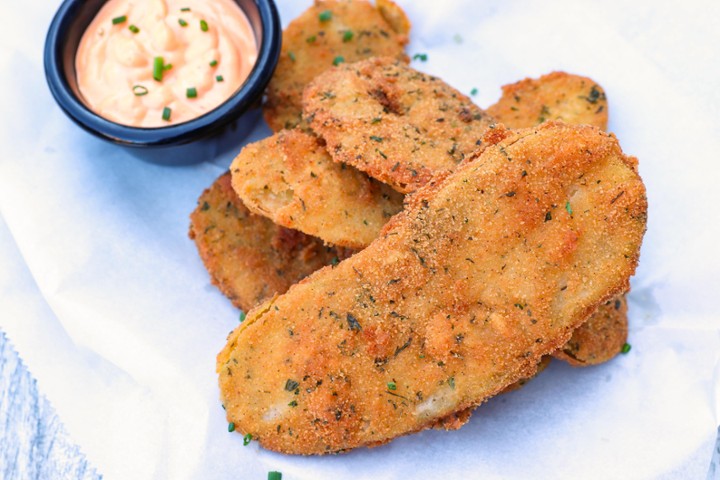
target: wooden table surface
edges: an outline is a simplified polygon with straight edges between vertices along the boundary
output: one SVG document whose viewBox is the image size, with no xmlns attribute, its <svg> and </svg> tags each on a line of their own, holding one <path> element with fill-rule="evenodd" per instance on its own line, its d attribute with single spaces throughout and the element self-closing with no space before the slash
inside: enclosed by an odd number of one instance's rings
<svg viewBox="0 0 720 480">
<path fill-rule="evenodd" d="M 102 478 L 88 462 L 78 446 L 72 442 L 52 406 L 39 392 L 35 381 L 21 361 L 4 333 L 0 329 L 0 424 L 0 478 L 4 480 L 67 479 L 93 480 Z"/>
</svg>

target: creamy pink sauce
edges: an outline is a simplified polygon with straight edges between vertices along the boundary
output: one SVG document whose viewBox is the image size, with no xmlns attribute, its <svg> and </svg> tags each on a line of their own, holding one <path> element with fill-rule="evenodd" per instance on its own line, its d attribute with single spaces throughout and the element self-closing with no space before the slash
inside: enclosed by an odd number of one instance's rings
<svg viewBox="0 0 720 480">
<path fill-rule="evenodd" d="M 161 127 L 185 122 L 203 115 L 227 100 L 246 80 L 256 61 L 258 50 L 252 28 L 246 16 L 233 0 L 109 0 L 95 17 L 82 37 L 76 56 L 75 65 L 80 92 L 92 110 L 106 119 L 125 125 L 139 127 Z M 154 80 L 154 66 L 158 57 L 163 59 L 162 81 Z"/>
</svg>

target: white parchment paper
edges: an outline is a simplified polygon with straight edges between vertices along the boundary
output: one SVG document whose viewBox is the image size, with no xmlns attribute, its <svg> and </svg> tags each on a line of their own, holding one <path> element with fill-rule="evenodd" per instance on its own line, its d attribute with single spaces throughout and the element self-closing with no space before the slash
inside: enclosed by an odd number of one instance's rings
<svg viewBox="0 0 720 480">
<path fill-rule="evenodd" d="M 706 478 L 719 421 L 720 287 L 720 188 L 716 187 L 720 174 L 720 3 L 712 0 L 624 2 L 620 0 L 515 1 L 401 0 L 414 24 L 409 53 L 426 53 L 429 60 L 412 65 L 438 75 L 465 93 L 477 88 L 476 102 L 485 108 L 499 97 L 501 85 L 559 69 L 590 76 L 606 89 L 610 106 L 610 126 L 626 152 L 638 156 L 649 198 L 650 218 L 639 268 L 630 297 L 630 352 L 602 366 L 576 370 L 558 361 L 523 389 L 495 398 L 478 409 L 469 424 L 456 432 L 429 431 L 399 439 L 386 446 L 332 457 L 303 458 L 280 455 L 242 444 L 242 436 L 229 434 L 219 400 L 213 361 L 239 314 L 211 284 L 192 243 L 187 237 L 188 217 L 200 193 L 224 170 L 242 145 L 192 167 L 165 167 L 147 163 L 82 131 L 61 112 L 47 90 L 42 67 L 42 50 L 46 30 L 59 1 L 3 2 L 3 26 L 0 33 L 0 322 L 70 433 L 106 479 L 152 479 L 265 478 L 268 470 L 282 470 L 285 479 L 346 478 L 392 479 L 397 478 Z M 277 2 L 285 24 L 310 4 L 309 0 Z M 247 141 L 269 135 L 262 121 Z"/>
</svg>

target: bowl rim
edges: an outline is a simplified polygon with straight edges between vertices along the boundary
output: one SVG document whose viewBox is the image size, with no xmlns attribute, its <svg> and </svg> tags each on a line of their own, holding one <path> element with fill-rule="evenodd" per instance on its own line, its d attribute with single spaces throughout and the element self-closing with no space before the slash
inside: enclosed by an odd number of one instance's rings
<svg viewBox="0 0 720 480">
<path fill-rule="evenodd" d="M 237 118 L 259 100 L 271 78 L 279 59 L 282 33 L 280 19 L 274 0 L 249 0 L 257 6 L 262 29 L 262 41 L 259 47 L 257 59 L 248 77 L 235 93 L 219 106 L 197 118 L 179 124 L 152 128 L 135 127 L 119 124 L 106 119 L 91 110 L 74 94 L 63 69 L 64 48 L 63 37 L 74 17 L 74 13 L 83 8 L 84 0 L 64 0 L 53 18 L 47 33 L 44 49 L 44 67 L 46 79 L 51 93 L 60 107 L 71 120 L 90 133 L 114 143 L 135 147 L 171 146 L 185 144 L 209 135 Z"/>
</svg>

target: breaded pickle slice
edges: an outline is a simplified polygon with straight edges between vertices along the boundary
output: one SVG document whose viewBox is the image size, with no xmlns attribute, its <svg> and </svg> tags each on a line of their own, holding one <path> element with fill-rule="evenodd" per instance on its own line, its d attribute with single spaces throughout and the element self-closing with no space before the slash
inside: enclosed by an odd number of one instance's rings
<svg viewBox="0 0 720 480">
<path fill-rule="evenodd" d="M 335 245 L 354 248 L 363 248 L 375 239 L 386 222 L 402 209 L 403 195 L 349 166 L 335 163 L 316 137 L 298 130 L 288 131 L 284 130 L 266 139 L 246 146 L 233 162 L 231 167 L 233 188 L 251 211 L 266 216 L 279 225 L 301 231 Z"/>
<path fill-rule="evenodd" d="M 314 131 L 327 142 L 327 148 L 335 161 L 351 165 L 403 193 L 412 192 L 436 176 L 451 172 L 462 161 L 479 148 L 484 133 L 494 121 L 467 97 L 438 78 L 418 71 L 391 58 L 375 58 L 341 66 L 321 74 L 306 89 L 303 99 L 304 116 Z"/>
<path fill-rule="evenodd" d="M 315 4 L 290 23 L 283 33 L 281 55 L 276 69 L 267 89 L 267 97 L 263 109 L 265 119 L 273 131 L 292 128 L 301 124 L 302 94 L 307 84 L 319 74 L 342 62 L 352 62 L 376 56 L 389 56 L 399 59 L 407 59 L 403 48 L 407 42 L 410 25 L 403 11 L 389 0 L 380 1 L 377 8 L 366 0 L 317 0 Z"/>
<path fill-rule="evenodd" d="M 605 92 L 602 87 L 590 78 L 561 72 L 553 72 L 536 79 L 528 78 L 502 87 L 502 95 L 498 102 L 486 109 L 497 121 L 511 128 L 525 128 L 551 120 L 560 120 L 570 124 L 587 124 L 606 130 L 608 121 L 608 105 Z"/>
<path fill-rule="evenodd" d="M 201 257 L 210 275 L 211 281 L 239 308 L 246 311 L 277 293 L 284 293 L 290 286 L 318 269 L 349 256 L 352 252 L 347 249 L 327 247 L 320 240 L 297 231 L 277 226 L 265 217 L 253 214 L 246 208 L 232 189 L 230 171 L 221 176 L 200 196 L 197 207 L 192 213 L 189 235 L 195 242 Z"/>
<path fill-rule="evenodd" d="M 251 433 L 265 448 L 294 454 L 322 454 L 384 443 L 398 436 L 437 425 L 439 420 L 477 405 L 536 371 L 541 358 L 561 347 L 599 305 L 627 289 L 638 260 L 647 214 L 646 191 L 637 173 L 636 160 L 623 154 L 615 138 L 593 127 L 546 123 L 538 128 L 512 132 L 497 129 L 484 140 L 493 145 L 443 180 L 437 179 L 414 195 L 404 211 L 392 218 L 378 239 L 365 249 L 334 267 L 326 267 L 290 288 L 288 292 L 252 310 L 244 323 L 233 332 L 217 360 L 221 397 L 229 421 L 243 434 Z"/>
</svg>

